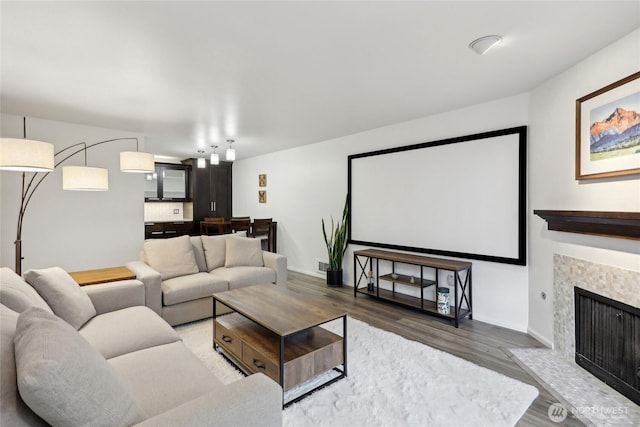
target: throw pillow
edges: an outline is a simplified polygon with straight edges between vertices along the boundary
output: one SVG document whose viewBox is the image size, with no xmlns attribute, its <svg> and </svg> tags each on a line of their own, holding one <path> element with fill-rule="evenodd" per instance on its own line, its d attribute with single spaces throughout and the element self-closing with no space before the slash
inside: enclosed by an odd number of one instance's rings
<svg viewBox="0 0 640 427">
<path fill-rule="evenodd" d="M 87 294 L 69 274 L 61 268 L 57 267 L 43 269 L 34 269 L 30 270 L 25 273 L 25 279 L 40 295 L 44 299 L 55 314 L 70 324 L 75 328 L 78 329 L 96 315 L 95 307 Z"/>
<path fill-rule="evenodd" d="M 128 426 L 146 419 L 145 414 L 124 383 L 109 364 L 77 331 L 60 319 L 38 307 L 33 307 L 26 310 L 18 316 L 14 340 L 18 387 L 21 397 L 34 412 L 53 426 Z"/>
<path fill-rule="evenodd" d="M 18 316 L 19 314 L 4 305 L 0 304 L 0 388 L 1 392 L 0 405 L 0 424 L 4 426 L 39 427 L 48 425 L 29 408 L 20 397 L 17 386 L 17 377 L 14 344 L 14 340 Z M 25 286 L 30 287 L 26 282 Z"/>
<path fill-rule="evenodd" d="M 263 267 L 264 265 L 261 243 L 260 239 L 233 236 L 226 239 L 226 252 L 225 267 L 250 266 Z"/>
<path fill-rule="evenodd" d="M 163 281 L 176 277 L 198 273 L 199 271 L 189 236 L 180 236 L 175 238 L 163 239 L 149 239 L 144 241 L 144 248 L 145 258 L 150 266 L 160 273 Z"/>
<path fill-rule="evenodd" d="M 24 279 L 18 275 L 12 270 L 6 267 L 0 268 L 0 303 L 14 311 L 20 313 L 28 308 L 32 306 L 38 306 L 48 311 L 52 312 L 50 308 L 34 288 L 24 281 Z"/>
<path fill-rule="evenodd" d="M 207 267 L 209 272 L 217 268 L 225 266 L 226 239 L 227 235 L 209 236 L 201 236 Z"/>
</svg>

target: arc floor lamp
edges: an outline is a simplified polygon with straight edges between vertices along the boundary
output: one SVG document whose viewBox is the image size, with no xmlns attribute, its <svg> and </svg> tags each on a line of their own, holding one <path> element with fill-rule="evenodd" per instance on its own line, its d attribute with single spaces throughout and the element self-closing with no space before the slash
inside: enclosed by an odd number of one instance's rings
<svg viewBox="0 0 640 427">
<path fill-rule="evenodd" d="M 24 139 L 0 138 L 0 170 L 4 170 L 22 172 L 22 185 L 15 246 L 15 273 L 22 275 L 22 231 L 24 216 L 34 193 L 43 181 L 52 171 L 74 155 L 84 153 L 84 166 L 62 166 L 63 190 L 98 191 L 108 190 L 108 169 L 87 166 L 87 151 L 96 146 L 118 141 L 136 140 L 136 151 L 124 151 L 120 153 L 120 168 L 122 172 L 145 173 L 153 173 L 155 169 L 153 154 L 138 151 L 138 139 L 134 137 L 116 138 L 89 144 L 82 142 L 71 145 L 55 153 L 53 144 L 26 138 L 26 118 L 23 118 L 23 133 Z M 29 177 L 26 173 L 33 173 Z"/>
</svg>

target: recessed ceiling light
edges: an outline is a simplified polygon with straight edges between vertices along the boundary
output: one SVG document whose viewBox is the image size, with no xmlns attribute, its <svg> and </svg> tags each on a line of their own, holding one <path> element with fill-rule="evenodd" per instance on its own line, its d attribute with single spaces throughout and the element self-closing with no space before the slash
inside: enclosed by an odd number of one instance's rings
<svg viewBox="0 0 640 427">
<path fill-rule="evenodd" d="M 502 41 L 502 37 L 495 35 L 488 35 L 490 36 L 485 36 L 472 41 L 469 45 L 470 48 L 480 55 L 484 55 L 487 52 L 493 47 L 498 44 Z"/>
</svg>

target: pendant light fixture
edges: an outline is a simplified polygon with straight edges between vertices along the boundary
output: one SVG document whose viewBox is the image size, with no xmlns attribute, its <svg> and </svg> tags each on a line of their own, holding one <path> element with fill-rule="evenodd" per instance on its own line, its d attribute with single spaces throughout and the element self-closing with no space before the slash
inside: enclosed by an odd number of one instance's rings
<svg viewBox="0 0 640 427">
<path fill-rule="evenodd" d="M 204 150 L 198 150 L 200 157 L 197 158 L 197 168 L 205 168 L 206 166 L 206 161 L 204 157 L 203 158 L 204 152 Z"/>
<path fill-rule="evenodd" d="M 210 158 L 210 165 L 218 165 L 219 163 L 219 154 L 216 153 L 216 149 L 219 147 L 216 145 L 212 145 L 213 151 Z"/>
<path fill-rule="evenodd" d="M 234 161 L 235 159 L 235 149 L 232 148 L 232 143 L 235 141 L 232 139 L 228 139 L 227 142 L 229 143 L 229 147 L 226 151 L 226 160 L 229 161 Z"/>
</svg>

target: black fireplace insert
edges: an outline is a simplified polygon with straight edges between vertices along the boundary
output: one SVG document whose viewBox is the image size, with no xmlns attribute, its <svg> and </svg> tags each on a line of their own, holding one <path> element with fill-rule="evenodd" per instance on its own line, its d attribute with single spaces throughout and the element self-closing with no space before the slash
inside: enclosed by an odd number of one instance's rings
<svg viewBox="0 0 640 427">
<path fill-rule="evenodd" d="M 636 403 L 640 405 L 640 309 L 602 296 L 575 286 L 574 290 L 575 304 L 575 332 L 576 350 L 575 357 L 576 363 L 607 384 Z"/>
</svg>

